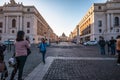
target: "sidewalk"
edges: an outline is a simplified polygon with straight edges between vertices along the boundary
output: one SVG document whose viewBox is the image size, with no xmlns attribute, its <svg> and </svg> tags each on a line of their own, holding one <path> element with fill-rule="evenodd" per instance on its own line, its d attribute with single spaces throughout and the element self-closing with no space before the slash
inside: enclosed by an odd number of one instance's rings
<svg viewBox="0 0 120 80">
<path fill-rule="evenodd" d="M 116 63 L 116 58 L 107 58 L 93 57 L 95 58 L 91 57 L 47 57 L 46 62 L 46 64 L 44 64 L 42 63 L 37 66 L 25 79 L 26 80 L 120 80 L 120 76 L 119 72 L 120 70 L 120 66 L 117 66 Z"/>
</svg>

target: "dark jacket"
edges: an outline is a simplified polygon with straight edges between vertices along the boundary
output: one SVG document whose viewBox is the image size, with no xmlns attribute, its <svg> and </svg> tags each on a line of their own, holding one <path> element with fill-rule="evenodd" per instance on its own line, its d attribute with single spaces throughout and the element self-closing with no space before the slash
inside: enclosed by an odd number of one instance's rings
<svg viewBox="0 0 120 80">
<path fill-rule="evenodd" d="M 106 40 L 99 40 L 98 45 L 99 43 L 100 47 L 105 47 L 106 42 L 104 41 Z"/>
<path fill-rule="evenodd" d="M 4 45 L 0 45 L 0 60 L 2 60 L 3 62 L 4 58 L 4 54 L 3 54 L 6 49 L 6 46 Z"/>
</svg>

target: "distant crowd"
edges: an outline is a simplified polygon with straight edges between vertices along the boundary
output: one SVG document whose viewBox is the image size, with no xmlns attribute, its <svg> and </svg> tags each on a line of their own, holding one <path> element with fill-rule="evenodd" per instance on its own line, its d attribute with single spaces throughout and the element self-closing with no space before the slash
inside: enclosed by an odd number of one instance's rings
<svg viewBox="0 0 120 80">
<path fill-rule="evenodd" d="M 100 48 L 100 53 L 103 55 L 107 54 L 106 53 L 106 49 L 105 51 L 106 47 L 104 46 L 107 46 L 107 53 L 113 55 L 117 54 L 116 53 L 116 42 L 117 40 L 112 37 L 111 36 L 111 40 L 107 41 L 109 40 L 105 41 L 103 37 L 99 37 L 101 38 L 99 39 L 98 44 Z"/>
<path fill-rule="evenodd" d="M 118 55 L 117 64 L 120 65 L 120 36 L 119 34 L 115 40 L 112 36 L 111 39 L 112 40 L 106 41 L 105 41 L 103 37 L 100 37 L 99 41 L 98 42 L 99 47 L 100 49 L 100 53 L 101 55 L 105 55 L 106 54 L 105 50 L 106 52 L 105 48 L 106 50 L 105 46 L 107 45 L 107 50 L 108 54 L 115 55 L 116 55 L 117 52 Z"/>
</svg>

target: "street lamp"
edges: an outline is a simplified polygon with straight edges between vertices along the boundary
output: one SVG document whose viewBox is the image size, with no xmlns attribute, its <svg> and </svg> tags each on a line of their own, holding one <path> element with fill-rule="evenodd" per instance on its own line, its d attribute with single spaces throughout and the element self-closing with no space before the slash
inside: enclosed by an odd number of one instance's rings
<svg viewBox="0 0 120 80">
<path fill-rule="evenodd" d="M 79 25 L 77 25 L 77 44 L 79 44 Z"/>
<path fill-rule="evenodd" d="M 50 45 L 50 29 L 48 25 L 47 37 L 48 37 L 47 40 L 47 44 Z"/>
</svg>

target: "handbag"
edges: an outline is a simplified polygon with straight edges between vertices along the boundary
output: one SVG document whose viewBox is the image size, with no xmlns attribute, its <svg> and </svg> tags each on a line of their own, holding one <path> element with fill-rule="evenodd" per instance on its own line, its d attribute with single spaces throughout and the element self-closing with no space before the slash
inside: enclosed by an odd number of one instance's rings
<svg viewBox="0 0 120 80">
<path fill-rule="evenodd" d="M 0 72 L 3 72 L 5 68 L 5 63 L 4 62 L 0 62 Z"/>
<path fill-rule="evenodd" d="M 13 67 L 13 68 L 17 65 L 17 61 L 15 55 L 16 54 L 15 51 L 15 45 L 14 48 L 14 52 L 11 58 L 10 57 L 8 61 L 9 67 Z"/>
<path fill-rule="evenodd" d="M 27 49 L 27 55 L 30 55 L 31 53 L 31 51 L 28 47 Z"/>
</svg>

